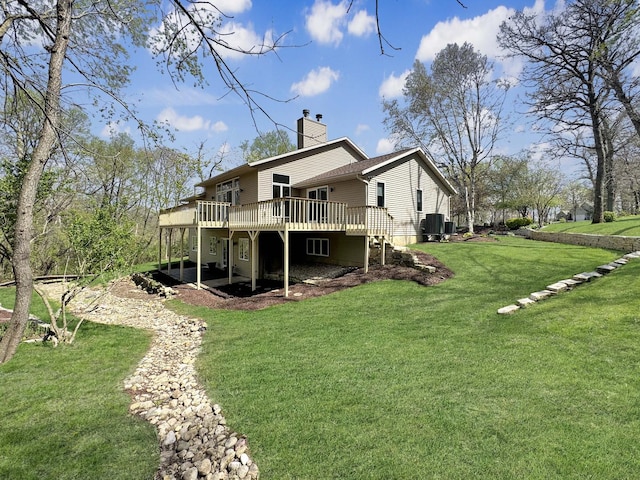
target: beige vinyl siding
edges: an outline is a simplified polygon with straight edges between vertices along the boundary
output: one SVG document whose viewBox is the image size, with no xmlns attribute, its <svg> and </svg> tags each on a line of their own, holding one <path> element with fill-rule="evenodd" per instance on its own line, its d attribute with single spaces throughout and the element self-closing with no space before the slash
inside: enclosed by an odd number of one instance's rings
<svg viewBox="0 0 640 480">
<path fill-rule="evenodd" d="M 291 241 L 296 252 L 292 252 L 293 257 L 292 262 L 301 262 L 322 263 L 336 265 L 344 265 L 362 267 L 364 264 L 364 248 L 365 242 L 364 237 L 356 236 L 347 236 L 338 232 L 297 232 L 291 234 Z M 329 256 L 306 255 L 306 239 L 311 238 L 317 239 L 322 238 L 329 240 Z"/>
<path fill-rule="evenodd" d="M 362 206 L 366 205 L 366 198 L 367 186 L 364 182 L 357 180 L 352 180 L 348 181 L 329 184 L 329 191 L 328 195 L 329 201 L 346 203 L 349 206 Z"/>
<path fill-rule="evenodd" d="M 233 244 L 232 263 L 234 270 L 233 269 L 234 274 L 251 278 L 251 242 L 248 235 L 243 232 L 235 232 L 233 239 Z M 248 260 L 240 260 L 240 239 L 244 239 L 243 238 L 248 240 L 249 255 Z"/>
<path fill-rule="evenodd" d="M 385 183 L 385 205 L 390 213 L 394 218 L 394 243 L 401 245 L 414 242 L 421 239 L 421 221 L 427 213 L 443 213 L 447 221 L 449 217 L 449 200 L 441 184 L 432 178 L 425 163 L 417 155 L 390 165 L 370 180 L 368 205 L 376 205 L 376 186 L 377 182 Z M 417 189 L 422 190 L 423 206 L 422 211 L 418 212 L 416 202 L 416 193 Z"/>
<path fill-rule="evenodd" d="M 255 171 L 245 175 L 240 176 L 240 203 L 243 204 L 253 203 L 258 201 L 258 172 Z"/>
<path fill-rule="evenodd" d="M 272 184 L 273 174 L 288 175 L 292 185 L 330 170 L 358 161 L 358 157 L 356 153 L 347 148 L 342 144 L 334 144 L 325 149 L 320 149 L 316 154 L 306 157 L 299 157 L 295 156 L 289 157 L 287 161 L 272 162 L 265 168 L 258 173 L 258 201 L 270 200 L 272 197 Z"/>
</svg>

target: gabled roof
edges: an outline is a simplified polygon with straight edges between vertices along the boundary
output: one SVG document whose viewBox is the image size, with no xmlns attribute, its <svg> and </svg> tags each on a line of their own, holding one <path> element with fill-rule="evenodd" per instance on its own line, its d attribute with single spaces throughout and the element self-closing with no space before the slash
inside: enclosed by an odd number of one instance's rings
<svg viewBox="0 0 640 480">
<path fill-rule="evenodd" d="M 221 173 L 195 185 L 197 187 L 205 187 L 219 182 L 224 179 L 232 178 L 251 171 L 267 164 L 281 160 L 285 160 L 289 157 L 306 156 L 312 155 L 314 151 L 324 149 L 338 144 L 343 143 L 351 148 L 363 159 L 367 158 L 366 154 L 355 144 L 348 137 L 343 137 L 331 141 L 308 147 L 291 151 L 286 153 L 245 164 L 239 166 Z"/>
<path fill-rule="evenodd" d="M 421 148 L 416 147 L 402 150 L 395 152 L 361 161 L 331 170 L 293 185 L 294 188 L 304 188 L 318 185 L 329 182 L 343 181 L 360 177 L 373 176 L 377 170 L 381 169 L 395 162 L 407 159 L 412 155 L 417 154 L 435 176 L 453 196 L 458 192 L 455 189 L 450 183 L 442 174 L 430 157 L 425 154 Z"/>
</svg>

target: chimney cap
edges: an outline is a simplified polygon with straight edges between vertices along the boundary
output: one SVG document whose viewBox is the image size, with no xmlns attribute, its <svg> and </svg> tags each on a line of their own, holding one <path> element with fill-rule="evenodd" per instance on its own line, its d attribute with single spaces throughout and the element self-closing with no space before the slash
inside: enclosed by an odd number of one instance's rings
<svg viewBox="0 0 640 480">
<path fill-rule="evenodd" d="M 316 114 L 316 119 L 319 123 L 322 119 L 323 115 L 321 114 Z"/>
<path fill-rule="evenodd" d="M 303 109 L 303 115 L 305 118 L 309 116 L 310 112 L 311 111 L 307 109 Z"/>
</svg>

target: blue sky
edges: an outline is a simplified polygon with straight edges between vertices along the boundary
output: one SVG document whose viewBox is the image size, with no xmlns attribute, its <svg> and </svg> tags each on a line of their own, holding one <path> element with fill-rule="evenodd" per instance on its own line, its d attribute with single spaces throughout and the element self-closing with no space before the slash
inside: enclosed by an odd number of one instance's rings
<svg viewBox="0 0 640 480">
<path fill-rule="evenodd" d="M 350 1 L 326 0 L 283 1 L 247 0 L 217 0 L 215 5 L 230 17 L 223 19 L 222 30 L 234 33 L 226 38 L 229 43 L 249 48 L 266 38 L 286 33 L 280 50 L 260 57 L 225 57 L 243 82 L 271 97 L 288 101 L 280 103 L 265 98 L 261 103 L 275 121 L 293 129 L 304 108 L 313 115 L 321 113 L 330 139 L 348 136 L 370 156 L 387 153 L 394 148 L 383 125 L 382 99 L 400 95 L 404 79 L 416 58 L 428 65 L 436 53 L 450 43 L 467 41 L 496 63 L 495 75 L 516 77 L 522 66 L 518 60 L 504 58 L 497 45 L 496 36 L 500 23 L 516 10 L 529 9 L 539 12 L 556 7 L 556 3 L 532 0 L 463 0 L 464 8 L 455 0 L 380 0 L 380 26 L 385 37 L 398 51 L 385 44 L 385 55 L 381 54 L 375 29 L 375 0 L 354 0 L 349 12 L 345 10 Z M 195 89 L 191 82 L 176 87 L 167 75 L 160 72 L 148 51 L 138 51 L 131 60 L 138 66 L 128 93 L 130 100 L 139 100 L 139 110 L 144 120 L 163 120 L 176 129 L 175 146 L 192 152 L 204 140 L 210 156 L 225 150 L 228 167 L 239 163 L 238 145 L 244 140 L 251 140 L 258 135 L 246 106 L 233 94 L 228 95 L 213 66 L 205 66 L 209 86 Z M 513 126 L 507 130 L 497 149 L 502 153 L 516 153 L 525 147 L 542 148 L 541 140 L 533 134 L 531 122 L 520 114 L 526 108 L 517 100 L 524 92 L 515 87 L 505 108 L 512 114 Z M 258 117 L 258 128 L 264 131 L 274 130 L 274 125 L 265 117 Z M 102 135 L 107 135 L 107 125 L 96 125 Z M 119 125 L 118 130 L 133 130 L 133 126 Z"/>
</svg>

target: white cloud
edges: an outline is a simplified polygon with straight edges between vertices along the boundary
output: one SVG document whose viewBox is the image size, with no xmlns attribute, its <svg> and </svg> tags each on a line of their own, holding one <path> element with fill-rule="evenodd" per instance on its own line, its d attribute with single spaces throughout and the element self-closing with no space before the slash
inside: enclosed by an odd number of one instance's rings
<svg viewBox="0 0 640 480">
<path fill-rule="evenodd" d="M 456 43 L 460 45 L 468 41 L 477 50 L 491 58 L 497 58 L 503 53 L 499 48 L 496 37 L 501 23 L 514 14 L 516 10 L 500 6 L 482 15 L 464 21 L 457 17 L 444 21 L 438 22 L 428 35 L 423 36 L 416 55 L 417 59 L 424 62 L 433 60 L 438 52 L 449 44 Z"/>
<path fill-rule="evenodd" d="M 129 126 L 123 126 L 118 122 L 108 122 L 103 128 L 100 133 L 100 136 L 104 138 L 110 138 L 122 133 L 130 134 L 131 130 Z"/>
<path fill-rule="evenodd" d="M 370 126 L 365 124 L 358 124 L 356 128 L 356 135 L 359 135 L 365 132 L 370 130 Z"/>
<path fill-rule="evenodd" d="M 461 45 L 465 42 L 472 44 L 476 50 L 502 66 L 503 76 L 509 78 L 513 83 L 523 69 L 523 60 L 518 58 L 508 58 L 498 45 L 497 37 L 501 23 L 516 13 L 515 9 L 500 6 L 482 15 L 469 19 L 462 20 L 457 17 L 444 21 L 438 22 L 428 34 L 422 37 L 416 56 L 417 59 L 423 62 L 432 61 L 437 53 L 449 44 L 456 43 Z M 545 0 L 535 0 L 533 6 L 524 8 L 524 14 L 540 16 L 545 14 Z M 565 0 L 557 0 L 552 10 L 555 14 L 565 9 Z"/>
<path fill-rule="evenodd" d="M 382 155 L 393 152 L 395 148 L 395 142 L 388 138 L 383 138 L 378 141 L 376 149 L 376 153 L 379 155 Z"/>
<path fill-rule="evenodd" d="M 313 39 L 323 44 L 332 44 L 336 46 L 340 44 L 344 35 L 341 29 L 344 23 L 347 12 L 347 7 L 344 1 L 334 5 L 331 1 L 320 0 L 316 0 L 306 18 L 306 26 L 307 30 Z"/>
<path fill-rule="evenodd" d="M 348 32 L 352 35 L 359 37 L 368 35 L 376 30 L 376 21 L 375 17 L 368 14 L 366 10 L 359 10 L 355 15 L 348 25 Z"/>
<path fill-rule="evenodd" d="M 309 12 L 306 16 L 306 28 L 312 39 L 322 44 L 337 46 L 343 41 L 345 27 L 348 34 L 358 37 L 366 36 L 375 31 L 376 27 L 375 17 L 368 14 L 366 10 L 359 10 L 349 19 L 349 9 L 351 2 L 343 0 L 335 4 L 330 0 L 315 0 L 315 1 Z"/>
<path fill-rule="evenodd" d="M 228 128 L 224 122 L 219 121 L 213 124 L 210 120 L 206 120 L 202 116 L 198 115 L 190 117 L 178 114 L 173 108 L 169 107 L 161 111 L 156 118 L 156 120 L 173 128 L 181 132 L 204 131 L 210 131 L 219 132 L 226 131 Z"/>
<path fill-rule="evenodd" d="M 224 58 L 240 59 L 246 56 L 245 52 L 260 53 L 273 47 L 273 32 L 268 30 L 262 38 L 256 33 L 251 24 L 246 27 L 239 23 L 231 22 L 223 25 L 219 30 L 219 34 L 217 41 L 229 48 L 218 48 L 218 53 Z"/>
<path fill-rule="evenodd" d="M 252 8 L 252 4 L 251 0 L 216 0 L 215 5 L 217 9 L 225 15 L 241 13 L 248 10 Z"/>
<path fill-rule="evenodd" d="M 322 93 L 326 91 L 330 88 L 331 84 L 339 79 L 339 72 L 334 71 L 329 67 L 321 67 L 311 71 L 307 75 L 302 81 L 293 84 L 290 89 L 294 94 L 306 97 L 314 96 Z"/>
<path fill-rule="evenodd" d="M 252 5 L 251 0 L 220 0 L 214 5 L 210 2 L 193 2 L 188 7 L 189 15 L 201 25 L 203 33 L 192 26 L 190 19 L 181 12 L 173 9 L 164 17 L 160 25 L 150 30 L 149 35 L 149 48 L 154 55 L 168 50 L 168 44 L 167 37 L 176 37 L 175 46 L 184 43 L 184 48 L 189 51 L 196 51 L 202 42 L 202 33 L 222 45 L 216 51 L 224 58 L 240 59 L 246 56 L 243 52 L 259 52 L 272 47 L 273 37 L 273 32 L 267 31 L 263 36 L 256 33 L 252 25 L 244 25 L 235 21 L 228 21 L 228 15 L 242 13 L 250 9 Z"/>
<path fill-rule="evenodd" d="M 404 87 L 408 76 L 410 74 L 410 70 L 405 70 L 403 73 L 396 77 L 393 73 L 388 77 L 384 80 L 379 89 L 379 96 L 383 98 L 388 99 L 396 98 L 402 96 Z"/>
<path fill-rule="evenodd" d="M 216 121 L 211 127 L 212 130 L 217 133 L 220 133 L 228 130 L 228 126 L 222 121 Z"/>
</svg>

